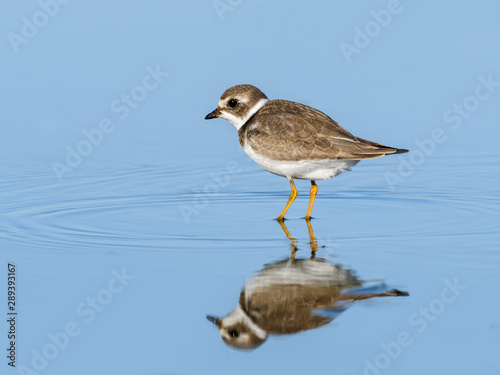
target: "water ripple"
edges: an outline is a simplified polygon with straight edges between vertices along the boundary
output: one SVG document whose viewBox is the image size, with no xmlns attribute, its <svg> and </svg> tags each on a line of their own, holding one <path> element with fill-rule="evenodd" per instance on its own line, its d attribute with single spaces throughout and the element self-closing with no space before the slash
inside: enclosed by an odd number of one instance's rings
<svg viewBox="0 0 500 375">
<path fill-rule="evenodd" d="M 61 183 L 48 173 L 22 173 L 18 170 L 6 175 L 2 182 L 3 190 L 0 196 L 3 202 L 1 209 L 3 237 L 18 245 L 56 249 L 80 249 L 99 246 L 128 247 L 157 250 L 161 249 L 198 251 L 200 242 L 217 242 L 224 248 L 224 241 L 246 243 L 259 241 L 270 242 L 276 241 L 275 234 L 262 233 L 258 237 L 251 231 L 233 233 L 221 232 L 220 223 L 237 220 L 250 227 L 269 221 L 286 200 L 289 194 L 286 182 L 269 175 L 250 165 L 232 178 L 228 185 L 202 194 L 207 207 L 202 209 L 196 207 L 195 202 L 207 184 L 213 183 L 207 171 L 219 169 L 198 163 L 184 164 L 172 166 L 139 165 L 122 169 L 95 169 L 83 170 Z M 493 239 L 500 229 L 498 218 L 500 195 L 491 178 L 478 187 L 471 183 L 451 186 L 442 183 L 432 184 L 438 172 L 426 178 L 412 180 L 393 191 L 385 186 L 371 187 L 386 167 L 382 164 L 366 170 L 347 182 L 353 186 L 321 184 L 314 212 L 322 220 L 337 220 L 340 212 L 345 221 L 364 227 L 363 233 L 339 234 L 338 239 L 366 240 L 371 239 L 403 238 L 417 240 L 423 236 L 435 238 L 489 236 Z M 378 221 L 412 217 L 411 225 L 392 225 L 381 228 Z M 180 211 L 180 206 L 197 211 L 190 224 L 185 221 Z M 470 171 L 451 165 L 446 172 L 478 174 L 477 169 Z M 305 208 L 308 192 L 303 190 L 294 205 Z"/>
</svg>

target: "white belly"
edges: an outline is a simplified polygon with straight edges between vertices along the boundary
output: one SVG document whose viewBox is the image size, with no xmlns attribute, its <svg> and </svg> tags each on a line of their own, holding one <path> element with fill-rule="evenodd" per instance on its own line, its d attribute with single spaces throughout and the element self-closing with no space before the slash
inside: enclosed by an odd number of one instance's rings
<svg viewBox="0 0 500 375">
<path fill-rule="evenodd" d="M 347 170 L 359 162 L 359 160 L 333 159 L 319 160 L 287 161 L 280 161 L 268 158 L 254 152 L 247 142 L 243 148 L 247 155 L 253 160 L 262 168 L 274 174 L 289 178 L 312 180 L 318 180 L 329 179 Z"/>
</svg>

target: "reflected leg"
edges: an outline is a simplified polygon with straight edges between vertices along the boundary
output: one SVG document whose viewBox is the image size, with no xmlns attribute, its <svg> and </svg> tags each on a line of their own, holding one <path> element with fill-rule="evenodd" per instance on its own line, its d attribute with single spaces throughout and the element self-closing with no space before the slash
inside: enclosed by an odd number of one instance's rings
<svg viewBox="0 0 500 375">
<path fill-rule="evenodd" d="M 310 241 L 311 253 L 311 258 L 315 258 L 315 254 L 318 249 L 317 240 L 314 235 L 313 230 L 310 219 L 307 219 L 306 217 L 306 224 L 307 224 Z"/>
<path fill-rule="evenodd" d="M 295 255 L 298 249 L 297 245 L 297 241 L 298 242 L 296 238 L 292 237 L 285 224 L 283 220 L 279 220 L 281 221 L 278 221 L 282 229 L 285 233 L 286 237 L 290 240 L 290 247 L 291 253 L 290 260 L 293 262 L 295 258 Z"/>
</svg>

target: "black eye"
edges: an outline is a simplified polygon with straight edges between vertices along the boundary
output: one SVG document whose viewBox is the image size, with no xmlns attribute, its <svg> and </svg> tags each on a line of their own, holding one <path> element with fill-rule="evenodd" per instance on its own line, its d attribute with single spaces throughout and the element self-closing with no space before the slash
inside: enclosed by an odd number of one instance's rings
<svg viewBox="0 0 500 375">
<path fill-rule="evenodd" d="M 239 102 L 238 100 L 234 99 L 230 99 L 228 102 L 228 106 L 231 108 L 236 108 L 238 106 Z"/>
<path fill-rule="evenodd" d="M 239 332 L 235 330 L 231 330 L 230 332 L 229 330 L 229 335 L 233 338 L 237 338 L 239 336 Z"/>
</svg>

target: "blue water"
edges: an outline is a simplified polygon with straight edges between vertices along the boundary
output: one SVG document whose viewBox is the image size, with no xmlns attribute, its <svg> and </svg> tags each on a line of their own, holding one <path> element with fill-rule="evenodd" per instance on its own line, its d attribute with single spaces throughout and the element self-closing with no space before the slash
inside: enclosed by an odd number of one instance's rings
<svg viewBox="0 0 500 375">
<path fill-rule="evenodd" d="M 123 2 L 42 0 L 4 2 L 0 16 L 0 77 L 0 305 L 0 374 L 270 374 L 500 374 L 500 192 L 500 125 L 500 4 L 492 0 L 471 2 L 410 0 L 332 1 L 187 1 Z M 226 88 L 246 82 L 259 87 L 271 99 L 289 99 L 320 109 L 357 136 L 391 146 L 410 149 L 410 153 L 365 161 L 330 181 L 318 181 L 319 190 L 309 227 L 305 220 L 310 182 L 295 181 L 300 195 L 287 213 L 286 228 L 274 220 L 290 196 L 288 181 L 259 169 L 241 150 L 234 127 L 221 119 L 204 121 Z M 262 344 L 250 352 L 226 346 L 217 327 L 205 316 L 224 317 L 237 307 L 243 290 L 245 309 L 270 330 Z M 8 366 L 7 264 L 16 265 L 16 369 Z M 273 335 L 272 307 L 280 307 L 297 333 Z M 341 300 L 350 294 L 382 293 L 395 289 L 410 295 L 377 297 L 352 302 Z M 321 327 L 306 330 L 319 314 L 327 319 Z M 372 35 L 368 41 L 358 30 Z"/>
<path fill-rule="evenodd" d="M 241 155 L 232 161 L 235 172 L 226 172 L 228 160 L 202 160 L 171 164 L 131 165 L 126 168 L 82 168 L 60 184 L 53 174 L 12 167 L 2 180 L 1 204 L 2 263 L 15 262 L 18 268 L 19 324 L 18 365 L 31 366 L 37 350 L 40 354 L 51 341 L 48 335 L 63 331 L 68 323 L 74 322 L 79 333 L 68 340 L 53 359 L 47 360 L 43 373 L 57 374 L 72 373 L 235 373 L 250 374 L 260 371 L 298 373 L 305 371 L 362 374 L 377 370 L 387 374 L 410 373 L 468 373 L 481 368 L 487 373 L 499 367 L 500 330 L 498 290 L 500 206 L 498 190 L 498 155 L 480 155 L 464 163 L 455 157 L 435 157 L 408 183 L 390 189 L 382 176 L 398 164 L 397 156 L 365 162 L 331 181 L 320 182 L 311 225 L 317 246 L 314 257 L 350 271 L 366 287 L 365 292 L 395 289 L 409 292 L 409 297 L 387 297 L 356 301 L 332 314 L 332 323 L 296 334 L 272 335 L 259 347 L 251 351 L 234 350 L 224 344 L 216 327 L 205 319 L 206 315 L 224 316 L 235 308 L 246 281 L 268 265 L 289 259 L 295 248 L 295 259 L 310 259 L 311 240 L 304 216 L 307 205 L 309 183 L 298 181 L 299 196 L 284 221 L 291 240 L 275 219 L 289 196 L 287 180 L 265 173 Z M 125 281 L 111 281 L 117 273 L 125 275 Z M 220 185 L 215 190 L 213 175 L 218 175 Z M 200 194 L 210 185 L 212 192 Z M 86 300 L 97 297 L 96 305 Z"/>
</svg>

